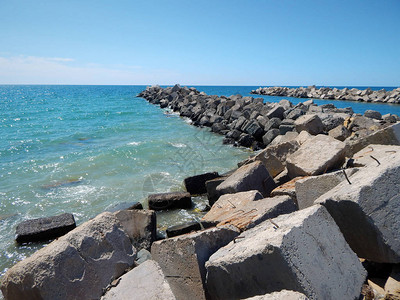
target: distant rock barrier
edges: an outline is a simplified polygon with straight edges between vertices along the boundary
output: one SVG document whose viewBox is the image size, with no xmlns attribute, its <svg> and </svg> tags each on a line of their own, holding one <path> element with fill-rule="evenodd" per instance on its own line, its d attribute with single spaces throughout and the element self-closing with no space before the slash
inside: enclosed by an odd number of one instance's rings
<svg viewBox="0 0 400 300">
<path fill-rule="evenodd" d="M 295 138 L 300 132 L 305 131 L 312 135 L 322 134 L 330 135 L 334 138 L 351 144 L 374 131 L 384 128 L 400 120 L 399 116 L 392 114 L 387 114 L 383 116 L 377 111 L 367 110 L 363 116 L 354 113 L 351 107 L 345 108 L 337 108 L 332 104 L 317 105 L 310 100 L 294 105 L 289 100 L 282 100 L 278 103 L 264 102 L 263 98 L 244 97 L 240 95 L 224 96 L 208 95 L 193 88 L 183 87 L 176 85 L 172 87 L 162 88 L 158 86 L 148 87 L 138 95 L 153 104 L 158 105 L 162 108 L 169 108 L 182 116 L 191 119 L 193 125 L 203 127 L 210 127 L 212 132 L 225 135 L 223 143 L 246 147 L 256 150 L 263 149 L 267 146 Z"/>
<path fill-rule="evenodd" d="M 391 91 L 387 91 L 383 89 L 375 91 L 370 88 L 364 90 L 360 90 L 355 88 L 350 89 L 346 88 L 342 89 L 325 87 L 317 88 L 313 85 L 308 87 L 291 88 L 287 87 L 261 87 L 255 90 L 251 91 L 251 94 L 255 94 L 273 96 L 279 96 L 299 98 L 327 99 L 334 100 L 344 100 L 355 101 L 372 102 L 389 103 L 400 104 L 400 87 Z"/>
</svg>

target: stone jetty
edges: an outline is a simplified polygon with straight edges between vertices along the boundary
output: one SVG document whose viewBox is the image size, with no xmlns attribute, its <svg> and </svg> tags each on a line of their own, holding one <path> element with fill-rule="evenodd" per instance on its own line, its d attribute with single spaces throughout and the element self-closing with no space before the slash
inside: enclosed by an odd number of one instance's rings
<svg viewBox="0 0 400 300">
<path fill-rule="evenodd" d="M 311 100 L 294 106 L 286 99 L 278 103 L 265 103 L 261 100 L 237 95 L 229 97 L 209 96 L 195 89 L 177 86 L 167 88 L 149 87 L 140 94 L 152 103 L 171 109 L 192 120 L 194 125 L 206 127 L 225 136 L 225 141 L 231 144 L 259 149 L 254 155 L 238 164 L 238 168 L 225 174 L 214 172 L 195 175 L 184 180 L 185 191 L 152 195 L 148 200 L 153 209 L 189 209 L 191 195 L 207 194 L 210 208 L 198 222 L 173 226 L 169 230 L 168 239 L 156 236 L 156 216 L 154 210 L 140 209 L 129 209 L 103 213 L 70 231 L 8 270 L 1 280 L 0 288 L 6 299 L 213 299 L 400 299 L 400 121 L 398 115 L 383 115 L 370 111 L 362 115 L 354 114 L 350 108 L 338 109 L 331 105 L 316 106 Z M 184 205 L 171 205 L 184 199 Z"/>
<path fill-rule="evenodd" d="M 400 88 L 389 91 L 383 89 L 375 91 L 370 88 L 366 88 L 365 90 L 361 90 L 354 88 L 344 88 L 342 89 L 326 87 L 317 88 L 316 86 L 302 87 L 297 88 L 283 87 L 275 86 L 277 87 L 261 87 L 251 92 L 253 94 L 272 96 L 278 96 L 300 98 L 325 99 L 334 100 L 342 100 L 357 101 L 370 102 L 391 103 L 400 104 Z"/>
</svg>

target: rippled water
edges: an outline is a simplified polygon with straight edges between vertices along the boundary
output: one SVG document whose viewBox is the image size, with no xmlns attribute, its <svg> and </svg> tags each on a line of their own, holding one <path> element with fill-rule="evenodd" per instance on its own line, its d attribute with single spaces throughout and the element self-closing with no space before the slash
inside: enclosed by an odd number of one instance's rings
<svg viewBox="0 0 400 300">
<path fill-rule="evenodd" d="M 106 210 L 123 207 L 135 201 L 145 202 L 148 193 L 182 190 L 182 182 L 185 177 L 207 171 L 225 172 L 235 167 L 236 163 L 249 155 L 248 150 L 222 145 L 222 137 L 190 125 L 188 121 L 150 104 L 136 96 L 145 86 L 0 86 L 0 276 L 12 265 L 44 245 L 36 244 L 17 246 L 14 242 L 15 227 L 18 223 L 27 219 L 54 215 L 66 212 L 73 213 L 78 224 Z M 176 211 L 158 214 L 159 230 L 169 225 L 191 220 L 206 203 L 205 198 L 196 198 L 194 209 Z M 357 113 L 370 109 L 400 114 L 400 106 L 340 101 L 334 101 L 337 107 L 352 106 Z M 197 87 L 208 94 L 229 95 L 238 93 L 247 96 L 254 87 L 215 87 Z M 268 101 L 280 101 L 283 97 L 261 96 Z M 305 99 L 289 99 L 295 103 Z M 321 100 L 317 103 L 332 103 L 327 100 Z"/>
</svg>

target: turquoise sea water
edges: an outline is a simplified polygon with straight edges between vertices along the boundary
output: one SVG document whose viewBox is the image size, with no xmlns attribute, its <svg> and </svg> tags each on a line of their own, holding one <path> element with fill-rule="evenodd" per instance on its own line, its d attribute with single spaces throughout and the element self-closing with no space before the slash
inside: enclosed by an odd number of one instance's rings
<svg viewBox="0 0 400 300">
<path fill-rule="evenodd" d="M 184 177 L 208 171 L 225 172 L 235 167 L 236 163 L 250 155 L 248 150 L 221 145 L 223 137 L 190 125 L 188 121 L 136 97 L 146 86 L 0 86 L 0 276 L 13 264 L 29 255 L 44 244 L 33 244 L 18 246 L 14 243 L 15 228 L 18 223 L 27 219 L 59 214 L 65 212 L 73 213 L 78 224 L 106 210 L 113 209 L 118 205 L 125 206 L 134 201 L 144 202 L 149 193 L 181 190 Z M 206 203 L 205 198 L 196 198 L 193 211 L 175 211 L 158 215 L 160 230 L 171 224 L 191 220 Z M 361 113 L 368 109 L 400 114 L 400 106 L 340 101 L 334 101 L 338 108 L 352 106 L 355 112 Z M 225 95 L 240 94 L 247 96 L 254 87 L 225 87 L 209 86 L 196 88 L 209 94 Z M 268 101 L 278 101 L 284 98 L 261 96 Z M 326 100 L 317 100 L 318 104 L 333 102 Z M 305 99 L 289 99 L 295 103 Z"/>
</svg>

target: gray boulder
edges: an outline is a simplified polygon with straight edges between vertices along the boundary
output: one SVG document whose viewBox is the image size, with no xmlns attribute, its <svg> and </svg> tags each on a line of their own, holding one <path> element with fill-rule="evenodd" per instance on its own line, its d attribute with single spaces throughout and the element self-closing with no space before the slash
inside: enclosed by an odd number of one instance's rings
<svg viewBox="0 0 400 300">
<path fill-rule="evenodd" d="M 360 295 L 361 287 L 367 275 L 357 257 L 347 244 L 335 222 L 324 207 L 317 205 L 288 215 L 283 215 L 259 225 L 242 233 L 235 242 L 230 243 L 213 254 L 206 264 L 207 272 L 207 278 L 206 283 L 211 299 L 241 299 L 273 292 L 285 289 L 301 292 L 311 299 L 355 299 Z"/>
<path fill-rule="evenodd" d="M 277 117 L 275 118 L 283 119 L 283 114 L 285 111 L 284 107 L 283 107 L 279 105 L 273 108 L 267 113 L 266 117 L 270 118 L 269 119 L 273 118 Z"/>
<path fill-rule="evenodd" d="M 324 174 L 317 176 L 309 176 L 305 178 L 300 179 L 295 182 L 295 191 L 297 202 L 299 209 L 303 209 L 314 205 L 314 201 L 319 197 L 327 192 L 336 186 L 340 183 L 346 181 L 346 175 L 348 178 L 358 171 L 357 167 L 351 169 L 341 170 L 330 173 Z"/>
<path fill-rule="evenodd" d="M 346 149 L 346 144 L 329 136 L 323 135 L 318 135 L 303 143 L 297 151 L 287 157 L 286 166 L 288 171 L 288 175 L 292 178 L 299 176 L 316 175 L 322 174 L 326 172 L 342 165 L 345 159 Z"/>
<path fill-rule="evenodd" d="M 205 263 L 213 253 L 230 242 L 239 235 L 239 231 L 232 226 L 223 226 L 221 227 L 208 229 L 203 231 L 167 239 L 153 243 L 151 253 L 154 260 L 157 261 L 163 271 L 174 294 L 177 299 L 206 299 L 206 294 L 204 288 L 206 274 Z"/>
<path fill-rule="evenodd" d="M 351 133 L 345 126 L 341 125 L 338 126 L 332 129 L 328 132 L 328 135 L 340 141 L 344 141 L 345 139 L 351 135 Z"/>
<path fill-rule="evenodd" d="M 317 135 L 323 131 L 324 126 L 320 118 L 315 114 L 312 114 L 308 115 L 304 115 L 295 120 L 295 124 L 296 130 L 299 134 L 303 130 L 308 132 L 313 135 Z"/>
<path fill-rule="evenodd" d="M 400 198 L 400 158 L 397 152 L 388 152 L 386 156 L 379 159 L 379 166 L 377 163 L 366 166 L 350 177 L 351 185 L 347 182 L 343 182 L 318 198 L 314 203 L 320 203 L 326 207 L 340 228 L 351 248 L 356 252 L 358 256 L 372 261 L 386 263 L 400 263 L 400 241 L 399 237 L 400 227 L 399 217 L 400 213 L 400 208 L 399 204 Z"/>
<path fill-rule="evenodd" d="M 19 243 L 34 242 L 41 241 L 45 241 L 56 238 L 65 234 L 74 229 L 76 226 L 75 220 L 72 214 L 68 213 L 65 213 L 60 215 L 42 218 L 28 220 L 24 221 L 17 225 L 16 232 L 16 241 Z"/>
<path fill-rule="evenodd" d="M 154 260 L 149 260 L 120 277 L 118 284 L 110 289 L 100 300 L 132 300 L 155 299 L 175 300 L 176 299 L 159 265 Z"/>
<path fill-rule="evenodd" d="M 279 135 L 280 135 L 280 133 L 279 129 L 273 128 L 275 129 L 271 129 L 267 132 L 265 134 L 262 138 L 263 143 L 267 146 L 268 145 Z"/>
<path fill-rule="evenodd" d="M 115 213 L 115 215 L 119 221 L 123 228 L 130 238 L 132 243 L 137 250 L 143 249 L 150 250 L 152 244 L 156 239 L 156 231 L 157 225 L 155 212 L 150 210 L 122 210 Z"/>
<path fill-rule="evenodd" d="M 257 161 L 243 166 L 238 169 L 216 188 L 217 192 L 221 195 L 253 190 L 257 190 L 265 197 L 267 197 L 271 191 L 276 186 L 273 180 L 265 166 L 261 162 Z"/>
<path fill-rule="evenodd" d="M 136 254 L 136 250 L 132 245 L 129 237 L 124 231 L 118 219 L 114 214 L 106 212 L 83 224 L 36 252 L 30 257 L 18 263 L 6 272 L 1 281 L 1 290 L 5 298 L 10 300 L 15 299 L 98 299 L 102 296 L 103 290 L 115 279 L 124 273 L 126 269 L 133 266 Z"/>
<path fill-rule="evenodd" d="M 364 112 L 364 116 L 370 118 L 378 120 L 381 120 L 382 118 L 382 116 L 380 112 L 372 110 L 367 110 Z"/>
</svg>

